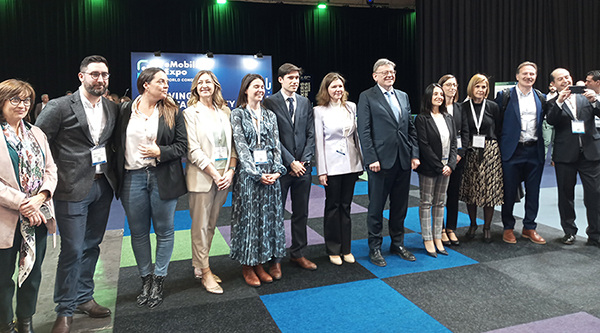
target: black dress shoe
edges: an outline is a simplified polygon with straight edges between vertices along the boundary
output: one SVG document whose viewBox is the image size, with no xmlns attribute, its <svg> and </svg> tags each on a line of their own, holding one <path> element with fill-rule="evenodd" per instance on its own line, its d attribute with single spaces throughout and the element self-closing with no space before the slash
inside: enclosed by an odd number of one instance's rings
<svg viewBox="0 0 600 333">
<path fill-rule="evenodd" d="M 15 330 L 14 324 L 11 320 L 11 322 L 4 324 L 5 323 L 0 323 L 0 333 L 17 333 Z"/>
<path fill-rule="evenodd" d="M 468 239 L 473 239 L 475 237 L 475 233 L 478 228 L 476 224 L 475 226 L 470 226 L 465 236 Z"/>
<path fill-rule="evenodd" d="M 20 333 L 34 333 L 32 322 L 32 317 L 27 317 L 29 318 L 18 318 L 16 328 L 17 326 L 17 331 Z"/>
<path fill-rule="evenodd" d="M 436 249 L 436 252 L 443 255 L 447 255 L 445 256 L 449 255 L 447 251 L 445 249 L 443 250 Z"/>
<path fill-rule="evenodd" d="M 437 258 L 437 253 L 435 252 L 430 252 L 426 250 L 427 255 L 428 255 L 434 258 Z"/>
<path fill-rule="evenodd" d="M 488 244 L 492 243 L 491 230 L 489 229 L 484 229 L 484 235 L 483 242 L 487 244 Z"/>
<path fill-rule="evenodd" d="M 562 242 L 567 245 L 571 245 L 574 244 L 575 240 L 576 240 L 576 236 L 572 234 L 565 234 L 563 238 L 562 237 Z"/>
<path fill-rule="evenodd" d="M 600 247 L 600 241 L 598 240 L 593 240 L 588 238 L 588 241 L 587 239 L 586 245 L 591 246 L 593 246 Z"/>
<path fill-rule="evenodd" d="M 449 236 L 450 244 L 453 246 L 459 246 L 460 244 L 459 239 L 458 241 L 458 237 L 456 240 L 452 240 Z M 456 236 L 454 232 L 455 231 L 448 231 L 448 230 L 446 231 L 447 235 L 452 234 L 454 234 L 455 236 L 456 238 Z M 446 245 L 445 243 L 444 245 Z"/>
<path fill-rule="evenodd" d="M 414 255 L 403 246 L 398 246 L 396 247 L 391 247 L 390 250 L 391 253 L 399 255 L 402 259 L 410 261 L 415 261 L 416 259 Z"/>
<path fill-rule="evenodd" d="M 377 266 L 381 267 L 385 267 L 387 264 L 381 253 L 381 250 L 379 249 L 372 249 L 374 250 L 370 250 L 369 255 L 371 262 Z"/>
</svg>

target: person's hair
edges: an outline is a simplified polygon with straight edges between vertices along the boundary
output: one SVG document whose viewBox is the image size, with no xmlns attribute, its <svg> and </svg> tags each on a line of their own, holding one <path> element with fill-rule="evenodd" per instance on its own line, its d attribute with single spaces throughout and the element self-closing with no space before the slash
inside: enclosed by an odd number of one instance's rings
<svg viewBox="0 0 600 333">
<path fill-rule="evenodd" d="M 555 76 L 554 76 L 556 71 L 561 70 L 567 70 L 563 68 L 557 68 L 555 69 L 550 73 L 549 80 L 551 82 L 555 82 Z M 570 73 L 569 74 L 570 76 Z"/>
<path fill-rule="evenodd" d="M 35 97 L 35 92 L 32 86 L 27 82 L 16 79 L 9 79 L 0 83 L 0 108 L 2 108 L 2 111 L 0 111 L 0 122 L 5 122 L 6 120 L 3 112 L 4 104 L 11 98 L 15 97 L 19 97 L 19 99 L 21 95 L 25 95 L 32 100 L 31 101 L 28 111 L 28 113 L 31 111 L 34 105 Z"/>
<path fill-rule="evenodd" d="M 515 74 L 519 74 L 520 73 L 520 69 L 526 66 L 531 66 L 535 69 L 536 75 L 538 70 L 538 69 L 536 64 L 532 62 L 528 61 L 525 61 L 518 65 L 517 69 Z"/>
<path fill-rule="evenodd" d="M 164 120 L 166 125 L 172 129 L 175 124 L 175 115 L 179 112 L 179 108 L 176 102 L 172 98 L 171 96 L 167 95 L 167 97 L 157 102 L 159 112 L 159 116 L 162 116 Z M 150 67 L 143 70 L 140 74 L 137 80 L 137 88 L 140 95 L 144 95 L 145 91 L 144 83 L 149 83 L 153 80 L 156 73 L 165 71 L 161 69 L 156 67 Z"/>
<path fill-rule="evenodd" d="M 108 68 L 108 63 L 106 59 L 102 56 L 98 55 L 90 55 L 92 56 L 88 56 L 83 59 L 80 65 L 80 72 L 82 72 L 82 73 L 86 71 L 89 64 L 92 63 L 104 63 Z"/>
<path fill-rule="evenodd" d="M 242 81 L 236 104 L 236 107 L 240 107 L 243 108 L 247 106 L 248 102 L 248 98 L 246 92 L 246 91 L 249 87 L 252 81 L 256 79 L 260 79 L 263 83 L 264 85 L 264 78 L 259 74 L 247 74 L 243 77 Z"/>
<path fill-rule="evenodd" d="M 110 95 L 111 98 L 113 102 L 118 103 L 119 103 L 119 98 L 118 94 L 116 94 L 114 93 Z"/>
<path fill-rule="evenodd" d="M 489 81 L 488 79 L 485 75 L 481 74 L 475 74 L 470 80 L 467 87 L 467 94 L 469 98 L 474 99 L 474 95 L 473 93 L 474 87 L 478 84 L 482 82 L 485 82 L 487 86 L 487 90 L 484 98 L 487 98 L 489 94 L 490 89 L 489 85 Z"/>
<path fill-rule="evenodd" d="M 43 94 L 39 97 L 43 98 L 44 96 L 48 96 L 48 94 Z"/>
<path fill-rule="evenodd" d="M 300 75 L 302 73 L 302 69 L 290 63 L 285 63 L 281 65 L 278 70 L 278 78 L 280 77 L 282 78 L 290 73 L 294 71 L 298 71 Z"/>
<path fill-rule="evenodd" d="M 586 76 L 592 76 L 592 80 L 596 81 L 600 80 L 600 70 L 591 70 L 593 71 L 589 71 Z"/>
<path fill-rule="evenodd" d="M 396 65 L 395 63 L 385 58 L 380 58 L 382 59 L 377 60 L 374 65 L 373 68 L 373 73 L 375 73 L 379 67 L 387 65 L 391 65 L 395 70 Z"/>
<path fill-rule="evenodd" d="M 329 104 L 330 100 L 330 96 L 328 90 L 329 87 L 334 81 L 339 80 L 341 81 L 344 87 L 344 93 L 342 97 L 341 103 L 343 107 L 348 99 L 348 93 L 345 89 L 345 79 L 339 73 L 329 72 L 323 79 L 321 83 L 320 88 L 316 96 L 317 104 L 321 106 L 325 106 Z"/>
<path fill-rule="evenodd" d="M 443 76 L 438 80 L 438 84 L 442 86 L 444 85 L 447 80 L 454 78 L 456 81 L 456 77 L 451 74 L 447 74 Z M 458 101 L 459 97 L 458 89 L 457 89 L 452 102 L 455 103 Z"/>
<path fill-rule="evenodd" d="M 123 96 L 120 98 L 120 102 L 126 102 L 131 101 L 131 98 L 128 96 Z"/>
<path fill-rule="evenodd" d="M 433 109 L 432 99 L 434 90 L 436 88 L 441 88 L 444 99 L 442 104 L 439 108 L 440 113 L 445 113 L 447 112 L 445 100 L 446 97 L 441 85 L 437 83 L 433 83 L 427 86 L 422 97 L 420 109 L 420 114 L 426 114 L 430 113 Z"/>
<path fill-rule="evenodd" d="M 199 78 L 204 74 L 208 74 L 213 82 L 215 88 L 214 89 L 212 96 L 213 103 L 220 109 L 225 106 L 225 101 L 222 95 L 222 89 L 220 84 L 216 76 L 212 71 L 208 70 L 200 70 L 195 76 L 192 83 L 191 89 L 191 93 L 190 97 L 188 101 L 188 106 L 195 105 L 199 101 L 200 97 L 197 91 L 198 83 Z"/>
<path fill-rule="evenodd" d="M 65 92 L 65 96 L 66 95 L 72 94 L 72 91 L 68 90 Z"/>
</svg>

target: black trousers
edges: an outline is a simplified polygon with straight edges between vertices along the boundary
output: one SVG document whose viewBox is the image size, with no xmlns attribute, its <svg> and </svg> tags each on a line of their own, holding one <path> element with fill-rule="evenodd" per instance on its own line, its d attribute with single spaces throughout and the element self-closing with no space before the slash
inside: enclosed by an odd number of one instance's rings
<svg viewBox="0 0 600 333">
<path fill-rule="evenodd" d="M 411 169 L 402 170 L 398 158 L 391 169 L 382 169 L 378 172 L 368 171 L 368 179 L 369 204 L 367 216 L 368 236 L 368 242 L 370 250 L 381 249 L 382 240 L 383 216 L 383 212 L 388 196 L 390 201 L 389 228 L 389 232 L 391 239 L 391 247 L 395 248 L 404 244 L 404 220 L 407 213 L 410 184 Z"/>
<path fill-rule="evenodd" d="M 30 274 L 16 293 L 17 300 L 16 314 L 17 318 L 27 318 L 33 316 L 36 310 L 37 299 L 42 276 L 41 269 L 42 263 L 44 259 L 46 250 L 47 227 L 43 224 L 36 228 L 36 258 L 34 265 Z M 22 237 L 18 225 L 15 233 L 13 245 L 11 248 L 0 250 L 0 323 L 5 324 L 10 322 L 14 319 L 13 314 L 13 298 L 15 291 L 15 284 L 12 278 L 16 268 L 17 260 L 21 245 Z"/>
<path fill-rule="evenodd" d="M 307 230 L 308 208 L 311 184 L 311 178 L 310 169 L 302 176 L 298 177 L 294 177 L 288 174 L 280 178 L 282 197 L 282 203 L 285 207 L 288 191 L 289 189 L 291 192 L 292 214 L 291 223 L 292 245 L 290 249 L 290 255 L 294 258 L 300 258 L 304 256 L 303 251 L 307 244 Z"/>
<path fill-rule="evenodd" d="M 557 180 L 559 210 L 563 231 L 568 234 L 577 234 L 578 229 L 575 223 L 574 190 L 577 180 L 577 172 L 582 182 L 584 194 L 584 204 L 586 208 L 588 226 L 586 232 L 590 240 L 600 240 L 600 161 L 588 161 L 581 152 L 579 160 L 573 163 L 559 163 L 555 162 L 555 169 Z"/>
<path fill-rule="evenodd" d="M 462 158 L 455 169 L 450 176 L 449 183 L 447 191 L 446 208 L 446 224 L 445 228 L 453 231 L 457 229 L 457 221 L 459 209 L 459 192 L 466 158 Z"/>
<path fill-rule="evenodd" d="M 355 184 L 358 178 L 359 173 L 350 173 L 341 175 L 328 176 L 327 182 L 328 186 L 325 186 L 326 197 L 324 213 L 324 234 L 326 250 L 329 255 L 349 254 L 351 251 L 351 225 L 350 211 Z"/>
</svg>

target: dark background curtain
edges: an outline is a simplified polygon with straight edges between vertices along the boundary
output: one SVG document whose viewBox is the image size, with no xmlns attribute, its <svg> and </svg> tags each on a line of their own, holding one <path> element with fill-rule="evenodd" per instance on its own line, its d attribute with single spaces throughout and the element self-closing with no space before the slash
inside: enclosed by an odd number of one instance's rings
<svg viewBox="0 0 600 333">
<path fill-rule="evenodd" d="M 140 52 L 205 53 L 209 50 L 216 54 L 254 54 L 261 50 L 263 54 L 273 56 L 273 73 L 283 62 L 291 62 L 304 68 L 313 78 L 313 89 L 316 93 L 323 76 L 331 71 L 337 71 L 346 77 L 350 100 L 357 101 L 360 92 L 374 85 L 371 74 L 374 61 L 385 56 L 398 64 L 397 87 L 410 95 L 414 107 L 418 106 L 416 79 L 416 15 L 412 10 L 336 7 L 320 10 L 313 6 L 230 2 L 224 6 L 215 4 L 214 0 L 204 1 L 175 0 L 171 1 L 139 0 L 0 0 L 0 74 L 0 80 L 16 77 L 27 80 L 34 85 L 38 96 L 46 92 L 53 98 L 63 95 L 66 90 L 75 90 L 80 85 L 77 76 L 79 63 L 86 55 L 97 54 L 105 56 L 110 64 L 110 91 L 122 95 L 130 85 L 130 51 Z M 274 93 L 280 87 L 276 83 L 273 88 Z"/>
<path fill-rule="evenodd" d="M 600 10 L 600 1 L 594 0 L 567 1 L 563 0 L 497 0 L 493 1 L 471 0 L 416 0 L 419 61 L 419 85 L 421 89 L 431 82 L 437 82 L 442 75 L 452 72 L 457 78 L 460 85 L 459 90 L 461 99 L 466 96 L 466 88 L 469 80 L 476 72 L 484 73 L 491 77 L 492 88 L 495 81 L 515 81 L 515 72 L 517 65 L 526 60 L 535 62 L 538 66 L 538 75 L 536 87 L 545 93 L 548 91 L 549 75 L 554 68 L 563 67 L 570 71 L 574 81 L 584 80 L 588 71 L 600 68 L 600 21 L 598 17 Z"/>
</svg>

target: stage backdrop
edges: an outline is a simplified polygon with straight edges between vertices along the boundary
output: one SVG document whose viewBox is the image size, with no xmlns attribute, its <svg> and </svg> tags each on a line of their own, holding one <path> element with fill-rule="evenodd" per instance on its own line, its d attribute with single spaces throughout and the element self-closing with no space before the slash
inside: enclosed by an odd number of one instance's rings
<svg viewBox="0 0 600 333">
<path fill-rule="evenodd" d="M 263 56 L 263 58 L 256 58 L 251 55 L 236 55 L 216 54 L 210 59 L 206 54 L 164 53 L 156 57 L 153 52 L 131 52 L 131 73 L 132 99 L 139 95 L 137 89 L 137 78 L 144 69 L 150 67 L 158 67 L 164 70 L 169 78 L 169 93 L 179 104 L 182 109 L 187 107 L 191 92 L 191 86 L 195 75 L 201 70 L 211 70 L 217 77 L 221 86 L 223 96 L 229 108 L 234 110 L 242 78 L 249 73 L 256 73 L 262 75 L 265 80 L 265 97 L 272 95 L 272 87 L 271 56 Z"/>
</svg>

